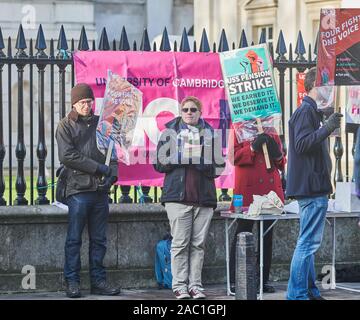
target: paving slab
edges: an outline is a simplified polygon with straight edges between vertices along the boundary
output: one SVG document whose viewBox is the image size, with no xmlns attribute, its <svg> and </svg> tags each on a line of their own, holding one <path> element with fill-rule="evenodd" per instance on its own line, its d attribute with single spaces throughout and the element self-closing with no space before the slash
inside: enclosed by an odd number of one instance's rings
<svg viewBox="0 0 360 320">
<path fill-rule="evenodd" d="M 88 291 L 82 291 L 83 297 L 76 300 L 176 300 L 170 289 L 152 289 L 123 289 L 120 295 L 116 296 L 110 296 L 90 295 Z M 67 298 L 63 291 L 57 292 L 40 292 L 12 294 L 0 294 L 0 300 L 74 300 Z M 360 300 L 360 292 L 350 292 L 350 291 L 338 288 L 334 290 L 329 289 L 325 290 L 320 288 L 321 293 L 324 298 L 328 300 Z M 207 296 L 207 300 L 235 300 L 235 296 L 227 296 L 226 292 L 225 285 L 210 285 L 205 287 Z M 275 293 L 264 293 L 264 300 L 285 300 L 285 295 L 287 284 L 286 282 L 274 282 L 270 283 L 275 287 L 276 291 Z M 337 284 L 351 287 L 360 291 L 360 283 L 341 283 Z"/>
</svg>

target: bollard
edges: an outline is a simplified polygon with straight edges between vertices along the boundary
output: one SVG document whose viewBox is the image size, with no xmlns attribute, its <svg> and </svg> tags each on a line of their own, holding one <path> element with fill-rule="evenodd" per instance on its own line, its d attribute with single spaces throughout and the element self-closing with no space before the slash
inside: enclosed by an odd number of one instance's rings
<svg viewBox="0 0 360 320">
<path fill-rule="evenodd" d="M 243 232 L 237 235 L 235 267 L 235 300 L 257 300 L 257 281 L 256 264 L 255 245 L 254 234 L 247 232 Z"/>
</svg>

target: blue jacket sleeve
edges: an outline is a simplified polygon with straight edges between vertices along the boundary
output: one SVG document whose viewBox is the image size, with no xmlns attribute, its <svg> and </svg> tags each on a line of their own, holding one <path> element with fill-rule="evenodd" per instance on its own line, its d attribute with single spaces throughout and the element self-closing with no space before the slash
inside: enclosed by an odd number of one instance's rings
<svg viewBox="0 0 360 320">
<path fill-rule="evenodd" d="M 298 154 L 310 152 L 314 150 L 320 146 L 320 145 L 330 134 L 325 126 L 323 126 L 317 129 L 314 128 L 314 122 L 313 115 L 305 110 L 298 113 L 298 117 L 294 120 L 294 132 L 295 150 Z"/>
</svg>

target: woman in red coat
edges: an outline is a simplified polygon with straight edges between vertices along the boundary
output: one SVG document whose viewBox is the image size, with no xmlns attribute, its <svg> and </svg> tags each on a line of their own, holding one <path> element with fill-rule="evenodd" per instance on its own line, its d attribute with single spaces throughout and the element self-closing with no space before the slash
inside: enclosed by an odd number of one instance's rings
<svg viewBox="0 0 360 320">
<path fill-rule="evenodd" d="M 284 201 L 284 196 L 281 179 L 279 171 L 284 170 L 286 160 L 280 139 L 275 130 L 271 132 L 259 134 L 253 141 L 246 141 L 239 143 L 236 137 L 233 129 L 230 134 L 229 145 L 229 157 L 230 161 L 235 167 L 235 183 L 234 194 L 243 194 L 243 206 L 249 206 L 253 201 L 253 195 L 264 195 L 272 191 L 276 192 L 279 197 Z M 264 238 L 264 272 L 263 274 L 264 292 L 275 292 L 274 288 L 268 284 L 272 254 L 272 228 Z M 237 234 L 243 232 L 252 232 L 254 221 L 250 220 L 242 220 L 238 219 L 237 227 L 234 239 L 233 238 L 230 254 L 230 279 L 231 283 L 235 283 L 235 254 Z M 265 158 L 262 149 L 263 142 L 267 144 L 268 151 L 271 165 L 271 169 L 266 169 Z M 264 221 L 264 233 L 273 221 Z"/>
</svg>

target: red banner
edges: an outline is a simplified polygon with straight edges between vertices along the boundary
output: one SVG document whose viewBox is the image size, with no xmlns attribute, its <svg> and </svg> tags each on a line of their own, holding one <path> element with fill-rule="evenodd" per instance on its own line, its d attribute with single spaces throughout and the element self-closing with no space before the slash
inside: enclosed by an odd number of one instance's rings
<svg viewBox="0 0 360 320">
<path fill-rule="evenodd" d="M 296 74 L 297 92 L 297 106 L 298 108 L 301 104 L 303 99 L 307 94 L 304 86 L 305 73 L 301 72 L 300 72 Z"/>
<path fill-rule="evenodd" d="M 320 26 L 316 86 L 343 85 L 360 85 L 360 9 L 322 9 L 320 16 Z"/>
</svg>

